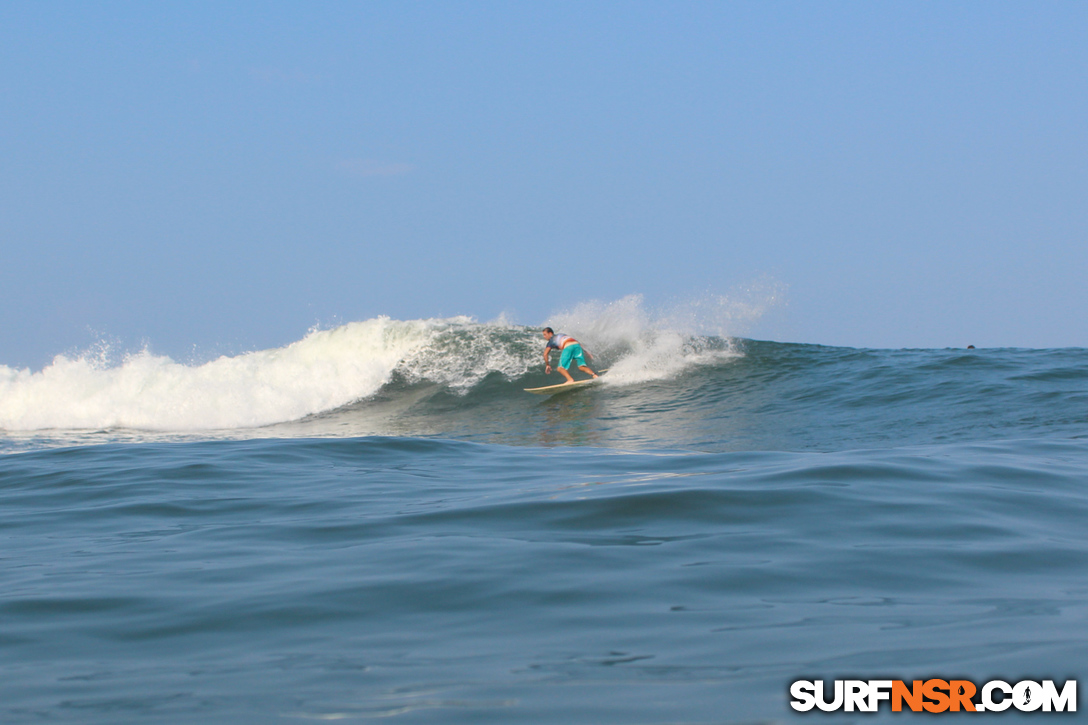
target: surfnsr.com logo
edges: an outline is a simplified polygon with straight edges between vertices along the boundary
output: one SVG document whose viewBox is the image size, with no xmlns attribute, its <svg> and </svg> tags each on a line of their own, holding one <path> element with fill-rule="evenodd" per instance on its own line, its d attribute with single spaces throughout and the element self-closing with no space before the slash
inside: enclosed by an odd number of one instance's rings
<svg viewBox="0 0 1088 725">
<path fill-rule="evenodd" d="M 835 680 L 832 688 L 825 688 L 823 680 L 797 680 L 790 685 L 791 707 L 796 711 L 807 712 L 817 708 L 822 711 L 877 712 L 882 702 L 887 702 L 893 712 L 909 711 L 934 713 L 955 712 L 1003 712 L 1011 707 L 1022 712 L 1076 712 L 1077 681 L 1068 679 L 1059 689 L 1053 680 L 1032 681 L 1026 679 L 1013 685 L 1001 680 L 992 680 L 979 687 L 967 680 L 928 679 L 905 682 L 901 680 Z"/>
</svg>

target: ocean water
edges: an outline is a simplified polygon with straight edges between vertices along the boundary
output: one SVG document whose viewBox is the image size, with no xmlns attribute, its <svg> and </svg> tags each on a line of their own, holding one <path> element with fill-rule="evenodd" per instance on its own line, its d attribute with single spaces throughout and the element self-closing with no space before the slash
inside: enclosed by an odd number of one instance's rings
<svg viewBox="0 0 1088 725">
<path fill-rule="evenodd" d="M 696 332 L 607 308 L 553 323 L 582 340 L 609 372 L 601 384 L 547 399 L 522 389 L 558 381 L 541 370 L 542 339 L 534 328 L 464 319 L 400 321 L 381 318 L 313 332 L 289 347 L 184 364 L 145 351 L 112 360 L 103 351 L 58 358 L 42 371 L 0 370 L 0 723 L 260 723 L 332 720 L 419 723 L 686 723 L 851 722 L 914 719 L 912 714 L 797 714 L 789 706 L 789 684 L 798 679 L 1078 679 L 1088 667 L 1088 349 L 864 350 L 759 341 Z M 970 715 L 973 721 L 1047 719 L 1011 712 Z"/>
</svg>

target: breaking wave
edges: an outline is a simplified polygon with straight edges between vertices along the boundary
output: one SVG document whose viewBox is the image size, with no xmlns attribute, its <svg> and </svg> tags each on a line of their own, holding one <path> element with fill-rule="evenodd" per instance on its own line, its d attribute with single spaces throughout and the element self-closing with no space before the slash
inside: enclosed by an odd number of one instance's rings
<svg viewBox="0 0 1088 725">
<path fill-rule="evenodd" d="M 464 397 L 489 377 L 514 382 L 539 373 L 543 343 L 537 328 L 500 321 L 481 323 L 468 318 L 401 320 L 380 317 L 311 332 L 288 346 L 220 358 L 190 366 L 143 349 L 112 365 L 98 349 L 74 356 L 61 355 L 39 372 L 0 366 L 0 428 L 7 431 L 92 430 L 192 431 L 246 429 L 301 419 L 369 399 L 387 386 L 430 384 Z M 620 386 L 675 377 L 692 366 L 741 355 L 729 337 L 706 334 L 688 321 L 677 324 L 675 314 L 648 314 L 640 297 L 632 296 L 610 303 L 587 303 L 556 315 L 547 324 L 577 337 L 594 356 L 594 365 L 611 368 L 607 384 Z M 719 312 L 730 304 L 721 298 Z"/>
</svg>

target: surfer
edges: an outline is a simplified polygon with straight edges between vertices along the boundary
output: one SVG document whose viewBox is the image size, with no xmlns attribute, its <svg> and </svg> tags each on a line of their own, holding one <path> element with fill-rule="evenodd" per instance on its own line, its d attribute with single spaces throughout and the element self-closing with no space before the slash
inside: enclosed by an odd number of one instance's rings
<svg viewBox="0 0 1088 725">
<path fill-rule="evenodd" d="M 542 333 L 547 342 L 544 352 L 545 372 L 550 374 L 552 370 L 549 357 L 551 350 L 555 349 L 560 351 L 560 361 L 557 369 L 566 379 L 567 384 L 575 382 L 569 371 L 570 364 L 576 361 L 580 370 L 589 374 L 594 378 L 599 377 L 587 364 L 583 353 L 591 358 L 593 357 L 588 351 L 584 351 L 580 343 L 571 336 L 560 333 L 555 333 L 551 327 L 545 327 Z"/>
</svg>

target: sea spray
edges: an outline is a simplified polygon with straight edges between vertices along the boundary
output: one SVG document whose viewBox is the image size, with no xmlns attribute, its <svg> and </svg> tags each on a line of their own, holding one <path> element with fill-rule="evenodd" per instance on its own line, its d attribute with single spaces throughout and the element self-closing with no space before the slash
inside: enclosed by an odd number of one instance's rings
<svg viewBox="0 0 1088 725">
<path fill-rule="evenodd" d="M 614 302 L 589 301 L 552 316 L 551 326 L 573 335 L 590 347 L 594 354 L 610 361 L 609 385 L 624 385 L 672 378 L 694 365 L 709 364 L 743 355 L 725 324 L 735 319 L 737 306 L 725 296 L 702 298 L 682 303 L 675 302 L 664 310 L 648 310 L 641 295 L 630 295 Z M 742 311 L 747 318 L 756 313 L 753 308 L 745 303 Z"/>
</svg>

